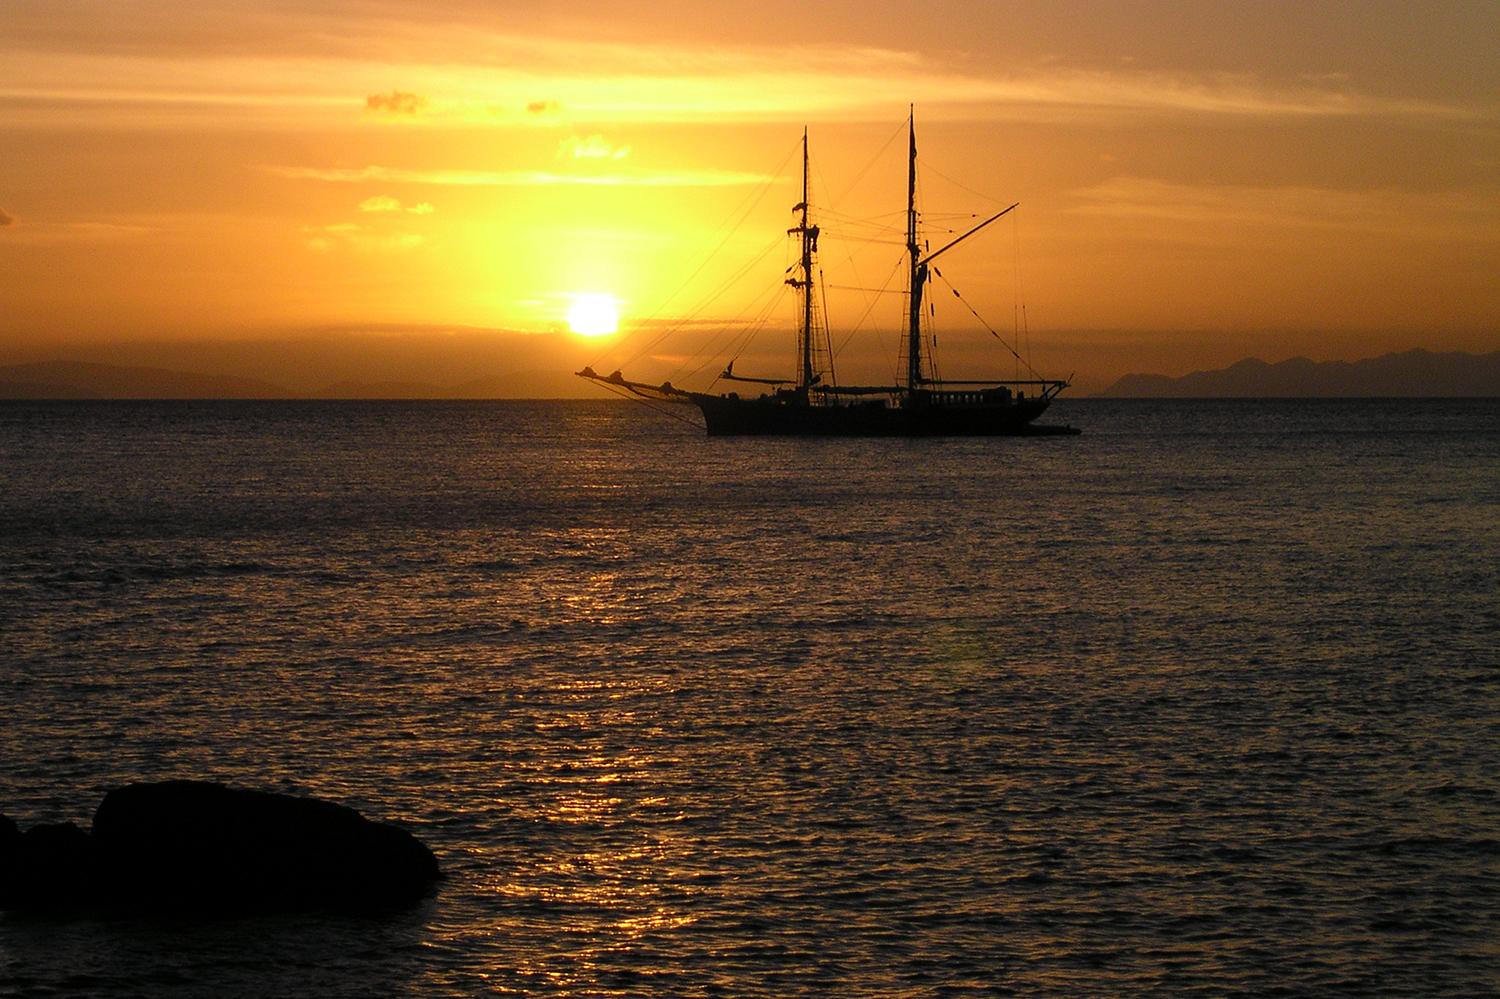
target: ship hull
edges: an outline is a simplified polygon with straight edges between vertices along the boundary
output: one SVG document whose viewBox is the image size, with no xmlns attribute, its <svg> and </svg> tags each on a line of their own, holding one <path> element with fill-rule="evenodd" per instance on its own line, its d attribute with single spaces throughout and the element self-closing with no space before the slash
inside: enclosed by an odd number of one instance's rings
<svg viewBox="0 0 1500 999">
<path fill-rule="evenodd" d="M 768 396 L 754 399 L 692 393 L 691 400 L 702 411 L 708 436 L 817 436 L 862 437 L 1019 436 L 1078 434 L 1076 428 L 1033 424 L 1051 402 L 1048 398 L 1024 399 L 1001 405 L 961 406 L 928 405 L 892 407 L 876 403 L 820 406 Z"/>
</svg>

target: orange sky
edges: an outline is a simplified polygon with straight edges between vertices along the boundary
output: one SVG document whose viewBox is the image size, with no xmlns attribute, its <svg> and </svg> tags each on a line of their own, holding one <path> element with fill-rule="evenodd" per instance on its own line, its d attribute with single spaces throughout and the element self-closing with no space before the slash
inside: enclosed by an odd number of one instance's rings
<svg viewBox="0 0 1500 999">
<path fill-rule="evenodd" d="M 898 323 L 899 299 L 851 290 L 885 283 L 900 251 L 853 222 L 901 209 L 905 169 L 896 132 L 914 102 L 923 157 L 922 208 L 938 230 L 941 214 L 1022 208 L 942 266 L 986 321 L 1010 335 L 1024 317 L 1034 355 L 1049 372 L 1100 382 L 1130 370 L 1176 373 L 1253 356 L 1357 359 L 1397 348 L 1500 350 L 1500 21 L 1491 2 L 1220 3 L 944 2 L 753 3 L 226 0 L 6 0 L 0 21 L 0 361 L 86 353 L 101 343 L 281 339 L 333 330 L 555 337 L 565 358 L 669 369 L 693 338 L 655 345 L 631 329 L 694 317 L 700 331 L 753 319 L 788 259 L 779 241 L 798 195 L 790 153 L 809 127 L 832 327 L 855 328 L 845 367 L 878 366 Z M 621 335 L 583 343 L 565 325 L 579 294 L 611 295 L 621 312 Z M 980 357 L 973 317 L 947 297 L 956 360 Z M 743 289 L 718 289 L 770 246 Z M 751 353 L 781 346 L 772 332 Z"/>
</svg>

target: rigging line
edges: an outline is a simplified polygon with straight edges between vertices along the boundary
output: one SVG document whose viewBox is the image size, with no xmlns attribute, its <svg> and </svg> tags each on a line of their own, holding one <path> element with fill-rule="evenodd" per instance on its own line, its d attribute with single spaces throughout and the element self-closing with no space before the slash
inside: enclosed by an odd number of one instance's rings
<svg viewBox="0 0 1500 999">
<path fill-rule="evenodd" d="M 771 313 L 777 309 L 784 298 L 784 291 L 768 295 L 759 313 L 739 328 L 723 328 L 680 366 L 675 373 L 682 378 L 693 378 L 711 365 L 716 365 L 719 358 L 727 356 L 732 360 L 740 356 L 767 326 Z M 700 362 L 695 367 L 688 364 L 694 357 Z"/>
<path fill-rule="evenodd" d="M 785 298 L 787 290 L 787 282 L 776 283 L 774 293 L 766 302 L 759 315 L 744 330 L 742 335 L 731 337 L 727 349 L 721 350 L 714 347 L 720 338 L 715 336 L 699 354 L 704 360 L 695 368 L 679 368 L 677 373 L 684 377 L 693 377 L 727 353 L 731 355 L 731 363 L 738 359 L 756 337 L 767 328 L 772 314 Z M 798 265 L 794 263 L 784 269 L 784 273 L 790 273 Z M 756 263 L 770 253 L 769 246 L 757 259 Z M 772 246 L 782 242 L 783 236 L 777 236 Z M 738 274 L 727 283 L 732 284 L 739 280 Z M 823 177 L 819 174 L 819 182 L 823 184 Z M 741 274 L 748 272 L 748 267 L 742 270 Z M 823 308 L 826 315 L 826 300 Z M 720 381 L 716 376 L 713 383 Z"/>
<path fill-rule="evenodd" d="M 930 172 L 969 193 L 998 205 L 1004 204 L 1004 202 L 968 187 L 924 162 L 918 166 L 920 170 Z"/>
<path fill-rule="evenodd" d="M 825 220 L 831 219 L 836 224 L 854 229 L 872 229 L 882 232 L 896 233 L 901 231 L 901 227 L 898 223 L 899 217 L 892 213 L 888 216 L 883 216 L 872 218 L 849 215 L 825 208 L 820 213 Z M 879 221 L 889 216 L 891 221 Z"/>
<path fill-rule="evenodd" d="M 761 261 L 782 240 L 780 235 L 738 271 L 717 288 L 701 299 L 676 322 L 667 324 L 661 333 L 626 362 L 632 363 L 657 346 L 665 338 L 680 329 L 684 321 L 694 317 L 726 291 L 728 287 Z M 707 266 L 748 216 L 747 212 L 708 258 L 704 259 L 684 283 L 666 302 L 671 301 Z M 653 319 L 665 306 L 665 301 L 662 307 L 655 311 L 646 321 Z M 760 203 L 758 198 L 751 211 Z"/>
<path fill-rule="evenodd" d="M 822 213 L 826 216 L 853 223 L 879 226 L 887 224 L 878 220 L 885 219 L 899 219 L 903 212 L 895 211 L 883 212 L 872 215 L 853 215 L 828 206 L 820 206 Z"/>
<path fill-rule="evenodd" d="M 823 296 L 824 314 L 824 331 L 828 349 L 830 373 L 831 378 L 835 358 L 849 341 L 852 331 L 838 346 L 834 346 L 831 318 L 827 302 L 827 291 L 829 286 L 824 279 L 824 272 L 820 267 L 819 274 L 819 281 Z M 855 258 L 855 240 L 846 238 L 835 240 L 843 249 L 844 262 L 855 281 L 861 280 L 860 269 Z M 874 301 L 866 296 L 866 305 L 864 313 L 860 320 L 860 325 L 873 309 Z M 859 291 L 862 293 L 866 290 L 856 286 L 847 286 L 833 285 L 838 289 Z M 875 239 L 859 242 L 861 247 L 872 245 Z"/>
<path fill-rule="evenodd" d="M 717 330 L 711 333 L 706 341 L 684 357 L 682 363 L 672 372 L 672 376 L 680 379 L 693 377 L 721 357 L 728 355 L 733 356 L 744 349 L 766 326 L 770 313 L 776 309 L 784 296 L 784 289 L 771 288 L 756 298 L 765 302 L 758 313 L 749 319 L 730 324 L 720 324 Z M 695 367 L 689 364 L 695 358 L 701 362 Z"/>
<path fill-rule="evenodd" d="M 828 383 L 837 387 L 837 379 L 835 367 L 835 353 L 832 343 L 832 333 L 828 323 L 827 289 L 823 282 L 823 272 L 820 267 L 818 277 L 820 290 L 822 294 L 823 314 L 821 328 L 823 334 L 824 346 L 827 352 Z"/>
<path fill-rule="evenodd" d="M 655 320 L 678 295 L 708 266 L 764 199 L 774 185 L 779 182 L 779 175 L 801 146 L 800 142 L 795 144 L 772 169 L 768 175 L 770 179 L 757 190 L 750 192 L 720 225 L 720 229 L 739 213 L 738 218 L 711 252 L 702 257 L 698 265 L 678 286 L 674 291 L 641 320 L 642 324 Z M 632 361 L 637 359 L 655 346 L 658 340 L 636 355 Z M 606 350 L 595 359 L 595 364 L 603 360 Z M 697 251 L 688 258 L 699 255 Z M 713 238 L 709 236 L 704 245 Z"/>
<path fill-rule="evenodd" d="M 859 291 L 865 298 L 865 309 L 855 324 L 843 338 L 835 348 L 831 342 L 832 338 L 831 323 L 829 329 L 831 356 L 841 353 L 859 330 L 863 328 L 878 302 L 878 296 L 882 294 L 893 293 L 890 289 L 891 283 L 901 268 L 903 262 L 898 258 L 891 271 L 879 289 L 868 289 L 856 286 L 832 286 L 845 290 Z M 859 268 L 855 261 L 853 249 L 848 245 L 849 241 L 843 241 L 846 262 L 856 281 L 860 279 Z M 872 245 L 877 240 L 871 240 L 861 245 Z"/>
<path fill-rule="evenodd" d="M 771 316 L 784 300 L 787 289 L 786 284 L 778 284 L 762 292 L 756 300 L 765 299 L 758 314 L 738 330 L 726 327 L 711 337 L 706 344 L 691 356 L 702 359 L 696 367 L 689 367 L 686 362 L 673 372 L 673 377 L 684 378 L 694 377 L 726 355 L 735 360 L 765 328 Z M 723 346 L 719 347 L 720 341 L 725 341 Z"/>
<path fill-rule="evenodd" d="M 1025 365 L 1029 372 L 1034 376 L 1040 377 L 1027 361 L 1023 358 L 1009 342 L 989 325 L 960 294 L 946 278 L 942 278 L 944 284 L 948 286 L 955 298 L 959 300 L 984 327 L 988 332 L 1002 343 L 1018 362 Z"/>
<path fill-rule="evenodd" d="M 660 414 L 682 422 L 697 429 L 701 429 L 703 425 L 696 421 L 683 416 L 675 410 L 660 407 L 654 400 L 640 396 L 604 382 L 600 381 L 595 383 L 601 385 L 614 394 L 625 400 L 639 404 Z"/>
<path fill-rule="evenodd" d="M 822 230 L 828 233 L 834 238 L 843 243 L 857 244 L 860 246 L 891 245 L 903 247 L 907 245 L 904 238 L 891 238 L 887 239 L 874 237 L 860 239 L 856 239 L 840 233 L 836 230 L 826 230 Z"/>
<path fill-rule="evenodd" d="M 694 318 L 737 283 L 777 247 L 782 243 L 784 236 L 778 235 L 759 253 L 712 291 L 699 300 L 682 318 L 669 324 L 653 339 L 646 344 L 624 362 L 627 365 L 635 362 L 655 348 L 668 337 L 680 331 L 690 319 Z"/>
<path fill-rule="evenodd" d="M 839 204 L 858 185 L 894 142 L 906 132 L 907 124 L 904 120 L 898 126 L 885 143 L 872 157 L 841 194 L 831 200 L 830 204 Z"/>
<path fill-rule="evenodd" d="M 865 322 L 873 311 L 879 299 L 871 299 L 866 302 L 866 307 L 864 312 L 840 342 L 835 352 L 841 353 L 855 335 L 863 329 Z M 898 289 L 890 289 L 891 283 L 903 269 L 903 261 L 898 259 L 894 265 L 884 284 L 875 294 L 890 294 L 903 293 Z"/>
<path fill-rule="evenodd" d="M 737 284 L 767 257 L 782 242 L 783 237 L 777 236 L 758 254 L 743 265 L 716 288 L 702 299 L 693 309 L 689 316 L 696 316 Z M 783 283 L 779 282 L 773 288 L 781 288 Z M 742 309 L 739 315 L 743 315 L 746 310 Z"/>
<path fill-rule="evenodd" d="M 1023 301 L 1022 308 L 1022 326 L 1025 338 L 1024 342 L 1027 357 L 1026 362 L 1029 369 L 1031 368 L 1031 360 L 1032 354 L 1028 320 L 1027 320 L 1025 303 Z"/>
<path fill-rule="evenodd" d="M 797 151 L 798 144 L 794 144 L 770 172 L 770 179 L 757 190 L 747 195 L 735 209 L 735 213 L 740 213 L 738 219 L 709 254 L 703 256 L 698 265 L 669 297 L 653 312 L 653 316 L 658 313 L 697 276 L 722 249 L 760 204 L 773 186 L 779 182 L 779 175 Z M 693 256 L 699 255 L 696 250 Z M 747 208 L 746 201 L 750 202 Z"/>
<path fill-rule="evenodd" d="M 1018 227 L 1013 216 L 1011 222 L 1013 242 L 1012 264 L 1013 278 L 1013 337 L 1017 343 L 1021 343 L 1021 315 L 1023 298 L 1020 284 Z M 1019 376 L 1019 364 L 1016 369 Z"/>
<path fill-rule="evenodd" d="M 695 367 L 680 367 L 676 373 L 683 378 L 692 378 L 711 366 L 717 366 L 718 359 L 729 355 L 731 363 L 739 358 L 759 334 L 765 331 L 770 317 L 780 306 L 786 295 L 786 289 L 783 284 L 770 296 L 758 315 L 745 326 L 739 333 L 729 336 L 727 345 L 722 349 L 714 348 L 720 336 L 713 337 L 699 355 L 703 360 Z M 711 385 L 719 380 L 716 375 Z"/>
<path fill-rule="evenodd" d="M 931 372 L 931 376 L 934 381 L 942 382 L 941 364 L 935 316 L 936 306 L 935 300 L 929 299 L 921 319 L 922 330 L 926 337 L 928 345 L 928 360 Z"/>
<path fill-rule="evenodd" d="M 844 215 L 826 209 L 821 212 L 823 218 L 832 222 L 824 223 L 846 231 L 872 231 L 879 234 L 904 235 L 904 221 L 894 216 L 888 221 Z"/>
<path fill-rule="evenodd" d="M 1023 280 L 1019 242 L 1019 221 L 1012 216 L 1011 224 L 1013 239 L 1013 264 L 1015 293 L 1020 304 L 1021 331 L 1024 335 L 1024 341 L 1027 367 L 1031 368 L 1032 349 L 1027 318 L 1027 308 L 1025 286 Z"/>
<path fill-rule="evenodd" d="M 868 222 L 870 224 L 882 224 L 877 220 L 886 219 L 892 219 L 898 221 L 904 219 L 905 209 L 896 209 L 890 211 L 880 212 L 870 215 L 859 216 L 845 215 L 835 212 L 845 218 Z M 892 228 L 898 228 L 894 224 Z"/>
<path fill-rule="evenodd" d="M 673 377 L 682 380 L 694 378 L 711 366 L 716 366 L 720 358 L 729 357 L 731 362 L 740 356 L 766 327 L 770 315 L 779 305 L 785 294 L 774 294 L 767 302 L 758 315 L 740 330 L 722 329 L 672 373 Z M 695 366 L 690 366 L 688 362 L 696 358 L 700 362 Z M 719 381 L 717 375 L 710 384 Z"/>
</svg>

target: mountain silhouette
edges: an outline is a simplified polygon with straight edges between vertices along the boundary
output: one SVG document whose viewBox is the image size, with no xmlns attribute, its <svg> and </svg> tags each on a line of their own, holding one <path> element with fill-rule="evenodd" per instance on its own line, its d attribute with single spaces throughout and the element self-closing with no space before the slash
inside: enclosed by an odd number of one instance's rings
<svg viewBox="0 0 1500 999">
<path fill-rule="evenodd" d="M 156 368 L 132 367 L 80 361 L 44 361 L 0 367 L 0 399 L 275 399 L 296 397 L 291 391 L 267 381 L 239 377 L 196 374 Z"/>
<path fill-rule="evenodd" d="M 1335 361 L 1315 362 L 1301 356 L 1274 364 L 1250 357 L 1224 369 L 1195 372 L 1179 377 L 1151 374 L 1128 374 L 1098 395 L 1109 398 L 1280 397 L 1500 397 L 1500 352 L 1477 355 L 1462 352 L 1434 353 L 1419 348 L 1354 362 Z"/>
<path fill-rule="evenodd" d="M 575 377 L 569 370 L 525 370 L 481 377 L 450 385 L 427 381 L 341 380 L 301 393 L 264 379 L 192 373 L 162 368 L 57 360 L 0 366 L 0 399 L 505 399 L 602 398 L 607 394 Z"/>
</svg>

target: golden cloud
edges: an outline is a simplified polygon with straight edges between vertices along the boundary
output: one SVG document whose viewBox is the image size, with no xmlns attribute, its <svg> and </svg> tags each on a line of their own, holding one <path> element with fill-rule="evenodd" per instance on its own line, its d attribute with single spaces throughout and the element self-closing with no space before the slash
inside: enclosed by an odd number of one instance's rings
<svg viewBox="0 0 1500 999">
<path fill-rule="evenodd" d="M 558 157 L 569 156 L 580 159 L 622 159 L 630 153 L 630 146 L 615 147 L 601 135 L 596 134 L 585 137 L 571 136 L 559 145 Z"/>
<path fill-rule="evenodd" d="M 165 107 L 206 119 L 249 113 L 311 124 L 346 117 L 353 93 L 365 92 L 364 114 L 388 121 L 425 122 L 433 119 L 478 125 L 555 124 L 561 112 L 588 121 L 865 120 L 900 118 L 912 102 L 933 118 L 1055 120 L 1057 113 L 1106 118 L 1143 114 L 1251 117 L 1380 117 L 1493 122 L 1498 109 L 1483 102 L 1454 103 L 1372 93 L 1336 76 L 1288 79 L 1256 74 L 1083 68 L 1054 63 L 993 71 L 901 50 L 838 45 L 779 47 L 743 45 L 702 48 L 656 44 L 620 44 L 483 34 L 451 38 L 443 60 L 382 60 L 371 57 L 103 56 L 90 52 L 6 52 L 7 72 L 0 96 L 38 104 L 35 114 L 93 116 L 107 120 L 152 119 Z M 389 77 L 395 67 L 412 88 L 367 92 L 369 81 Z M 555 96 L 525 103 L 516 95 L 541 91 Z"/>
<path fill-rule="evenodd" d="M 366 98 L 366 113 L 405 116 L 416 116 L 427 108 L 429 101 L 425 96 L 414 93 L 393 90 L 388 93 L 371 93 Z"/>
<path fill-rule="evenodd" d="M 302 231 L 309 237 L 306 242 L 307 249 L 324 254 L 340 248 L 346 248 L 365 253 L 386 253 L 416 250 L 425 244 L 425 238 L 419 234 L 403 233 L 376 233 L 351 222 L 325 226 L 304 227 Z"/>
<path fill-rule="evenodd" d="M 745 172 L 717 171 L 676 171 L 580 175 L 533 171 L 494 172 L 453 170 L 409 170 L 376 166 L 357 168 L 269 167 L 270 172 L 289 179 L 352 183 L 363 182 L 409 183 L 447 185 L 531 186 L 560 185 L 641 186 L 649 187 L 686 186 L 716 187 L 785 182 L 785 178 Z"/>
</svg>

